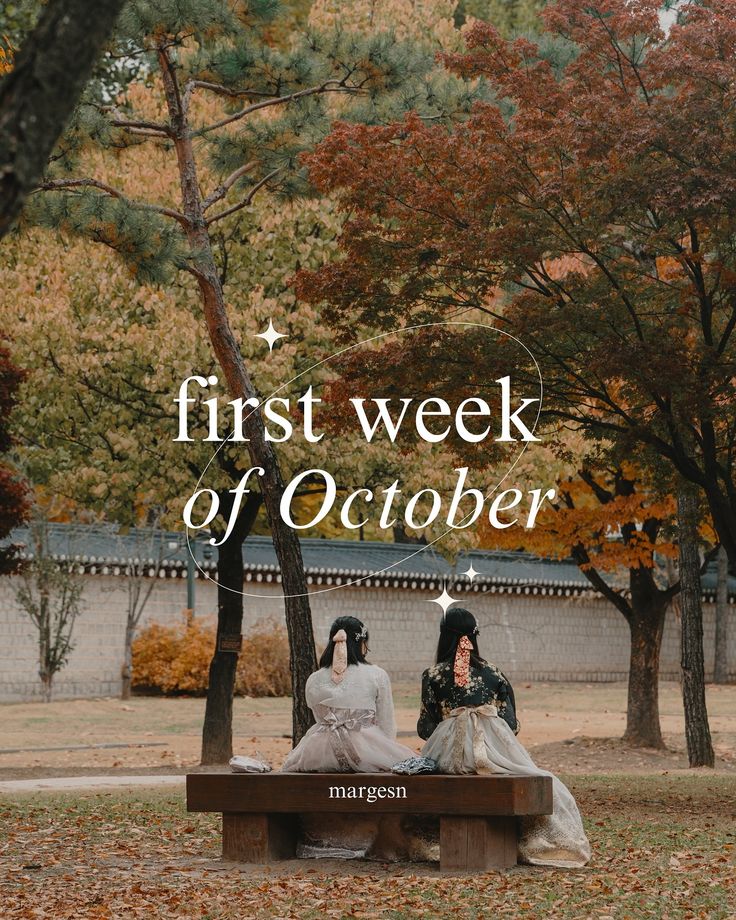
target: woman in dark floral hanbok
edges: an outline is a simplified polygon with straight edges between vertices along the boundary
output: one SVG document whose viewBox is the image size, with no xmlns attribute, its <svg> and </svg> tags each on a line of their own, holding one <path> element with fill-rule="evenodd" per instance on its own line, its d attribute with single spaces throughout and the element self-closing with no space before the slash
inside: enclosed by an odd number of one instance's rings
<svg viewBox="0 0 736 920">
<path fill-rule="evenodd" d="M 441 772 L 456 773 L 543 775 L 553 777 L 553 814 L 520 818 L 519 859 L 525 863 L 578 868 L 590 860 L 591 851 L 574 798 L 567 788 L 552 774 L 536 767 L 528 753 L 515 737 L 519 730 L 512 685 L 499 669 L 481 658 L 477 641 L 478 629 L 475 618 L 469 611 L 459 608 L 450 608 L 441 623 L 436 664 L 423 673 L 421 709 L 417 727 L 418 735 L 427 740 L 421 754 L 436 761 Z"/>
</svg>

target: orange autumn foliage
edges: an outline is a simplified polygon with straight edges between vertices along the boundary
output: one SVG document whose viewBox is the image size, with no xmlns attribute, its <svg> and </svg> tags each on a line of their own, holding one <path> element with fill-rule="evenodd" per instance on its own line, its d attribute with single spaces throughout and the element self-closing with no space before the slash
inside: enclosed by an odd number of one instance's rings
<svg viewBox="0 0 736 920">
<path fill-rule="evenodd" d="M 212 620 L 188 616 L 183 623 L 172 625 L 152 623 L 141 630 L 133 643 L 133 686 L 141 690 L 156 691 L 166 694 L 204 694 L 207 688 L 210 661 L 214 650 L 216 630 Z M 237 666 L 235 694 L 240 696 L 271 697 L 289 695 L 291 686 L 289 666 L 288 640 L 285 628 L 271 618 L 258 623 L 244 639 Z"/>
<path fill-rule="evenodd" d="M 14 57 L 14 50 L 8 36 L 4 34 L 0 34 L 0 76 L 8 73 L 13 69 Z"/>
<path fill-rule="evenodd" d="M 634 569 L 640 567 L 651 568 L 654 563 L 654 552 L 674 559 L 677 555 L 677 546 L 657 529 L 656 542 L 652 542 L 650 530 L 641 526 L 646 521 L 673 522 L 676 510 L 676 501 L 673 495 L 658 496 L 644 486 L 637 470 L 631 464 L 623 464 L 618 477 L 618 487 L 609 473 L 599 472 L 592 476 L 594 484 L 606 495 L 603 501 L 590 484 L 577 475 L 557 482 L 557 500 L 544 506 L 540 512 L 535 529 L 527 530 L 515 525 L 498 531 L 486 525 L 481 534 L 481 545 L 499 549 L 523 549 L 541 557 L 562 559 L 569 558 L 577 547 L 583 547 L 589 561 L 580 567 L 610 572 L 619 568 Z M 621 483 L 630 487 L 621 489 Z M 621 490 L 631 494 L 620 494 Z"/>
</svg>

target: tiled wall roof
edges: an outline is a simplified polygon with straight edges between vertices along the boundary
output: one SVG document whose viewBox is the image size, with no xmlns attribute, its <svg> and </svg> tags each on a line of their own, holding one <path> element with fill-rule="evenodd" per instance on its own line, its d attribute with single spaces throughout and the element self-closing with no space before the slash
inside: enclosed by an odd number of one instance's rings
<svg viewBox="0 0 736 920">
<path fill-rule="evenodd" d="M 478 550 L 461 553 L 454 567 L 432 547 L 406 544 L 318 539 L 301 539 L 303 556 L 309 584 L 337 584 L 358 581 L 365 586 L 434 587 L 450 581 L 459 589 L 522 593 L 576 594 L 593 590 L 574 561 L 544 559 L 520 552 Z M 183 576 L 187 567 L 188 553 L 182 533 L 134 529 L 122 533 L 113 525 L 50 524 L 49 535 L 52 553 L 61 558 L 74 559 L 89 574 L 123 574 L 126 561 L 135 561 L 151 567 L 150 573 L 165 577 Z M 247 581 L 280 582 L 279 567 L 270 537 L 250 536 L 244 544 L 244 572 Z M 198 540 L 191 543 L 198 565 L 203 572 L 215 572 L 217 551 Z M 28 528 L 18 528 L 5 543 L 13 542 L 26 545 L 25 554 L 31 555 Z M 704 595 L 709 596 L 715 592 L 715 573 L 712 567 L 702 579 Z M 478 574 L 472 584 L 463 574 L 471 564 Z M 736 579 L 730 578 L 729 594 L 736 594 Z"/>
</svg>

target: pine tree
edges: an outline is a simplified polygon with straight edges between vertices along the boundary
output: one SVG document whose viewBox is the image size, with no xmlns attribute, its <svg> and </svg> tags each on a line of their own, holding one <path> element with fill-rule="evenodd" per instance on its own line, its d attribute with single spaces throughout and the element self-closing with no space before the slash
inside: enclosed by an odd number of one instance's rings
<svg viewBox="0 0 736 920">
<path fill-rule="evenodd" d="M 42 184 L 27 211 L 28 220 L 78 234 L 111 247 L 127 260 L 141 281 L 169 282 L 182 270 L 195 280 L 199 297 L 194 309 L 200 312 L 231 397 L 258 398 L 257 391 L 229 322 L 221 273 L 212 240 L 235 215 L 246 213 L 257 193 L 267 190 L 288 198 L 309 191 L 299 157 L 327 133 L 332 115 L 372 122 L 394 117 L 409 107 L 434 120 L 464 115 L 478 91 L 453 77 L 435 75 L 433 55 L 380 33 L 367 36 L 300 34 L 279 42 L 279 10 L 272 0 L 233 4 L 222 0 L 141 0 L 127 5 L 118 24 L 121 53 L 144 56 L 151 71 L 150 80 L 161 91 L 158 113 L 138 112 L 125 98 L 115 105 L 104 105 L 88 96 L 80 105 Z M 267 441 L 261 415 L 255 411 L 244 424 L 251 464 L 263 468 L 261 491 L 281 569 L 290 642 L 294 706 L 293 735 L 298 741 L 312 719 L 304 698 L 304 685 L 316 662 L 307 590 L 298 538 L 281 520 L 279 506 L 284 484 L 272 443 Z M 258 509 L 246 504 L 233 537 L 220 547 L 218 577 L 222 587 L 218 615 L 218 648 L 212 661 L 202 760 L 219 763 L 230 754 L 230 715 L 236 656 L 220 649 L 220 639 L 239 635 L 242 619 L 242 538 Z M 128 196 L 123 184 L 102 180 L 90 170 L 90 146 L 125 148 L 145 142 L 169 149 L 180 187 L 179 201 L 145 201 Z M 217 99 L 223 110 L 215 120 L 199 117 L 201 97 Z M 219 177 L 207 193 L 201 189 L 209 173 Z"/>
</svg>

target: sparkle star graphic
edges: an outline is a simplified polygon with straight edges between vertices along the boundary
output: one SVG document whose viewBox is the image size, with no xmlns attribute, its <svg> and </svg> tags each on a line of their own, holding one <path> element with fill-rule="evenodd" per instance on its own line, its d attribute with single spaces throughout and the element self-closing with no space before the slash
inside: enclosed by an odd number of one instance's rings
<svg viewBox="0 0 736 920">
<path fill-rule="evenodd" d="M 465 572 L 459 573 L 468 577 L 471 583 L 472 583 L 475 577 L 480 574 L 477 570 L 476 571 L 471 563 L 468 569 Z"/>
<path fill-rule="evenodd" d="M 446 586 L 443 586 L 443 591 L 438 598 L 430 599 L 430 602 L 434 603 L 441 607 L 444 615 L 446 613 L 448 608 L 454 603 L 458 602 L 458 599 L 452 597 L 447 591 Z"/>
<path fill-rule="evenodd" d="M 256 334 L 256 336 L 265 340 L 268 344 L 270 353 L 272 351 L 275 343 L 281 338 L 289 337 L 287 335 L 277 332 L 274 327 L 272 319 L 269 319 L 268 327 L 264 333 Z"/>
</svg>

